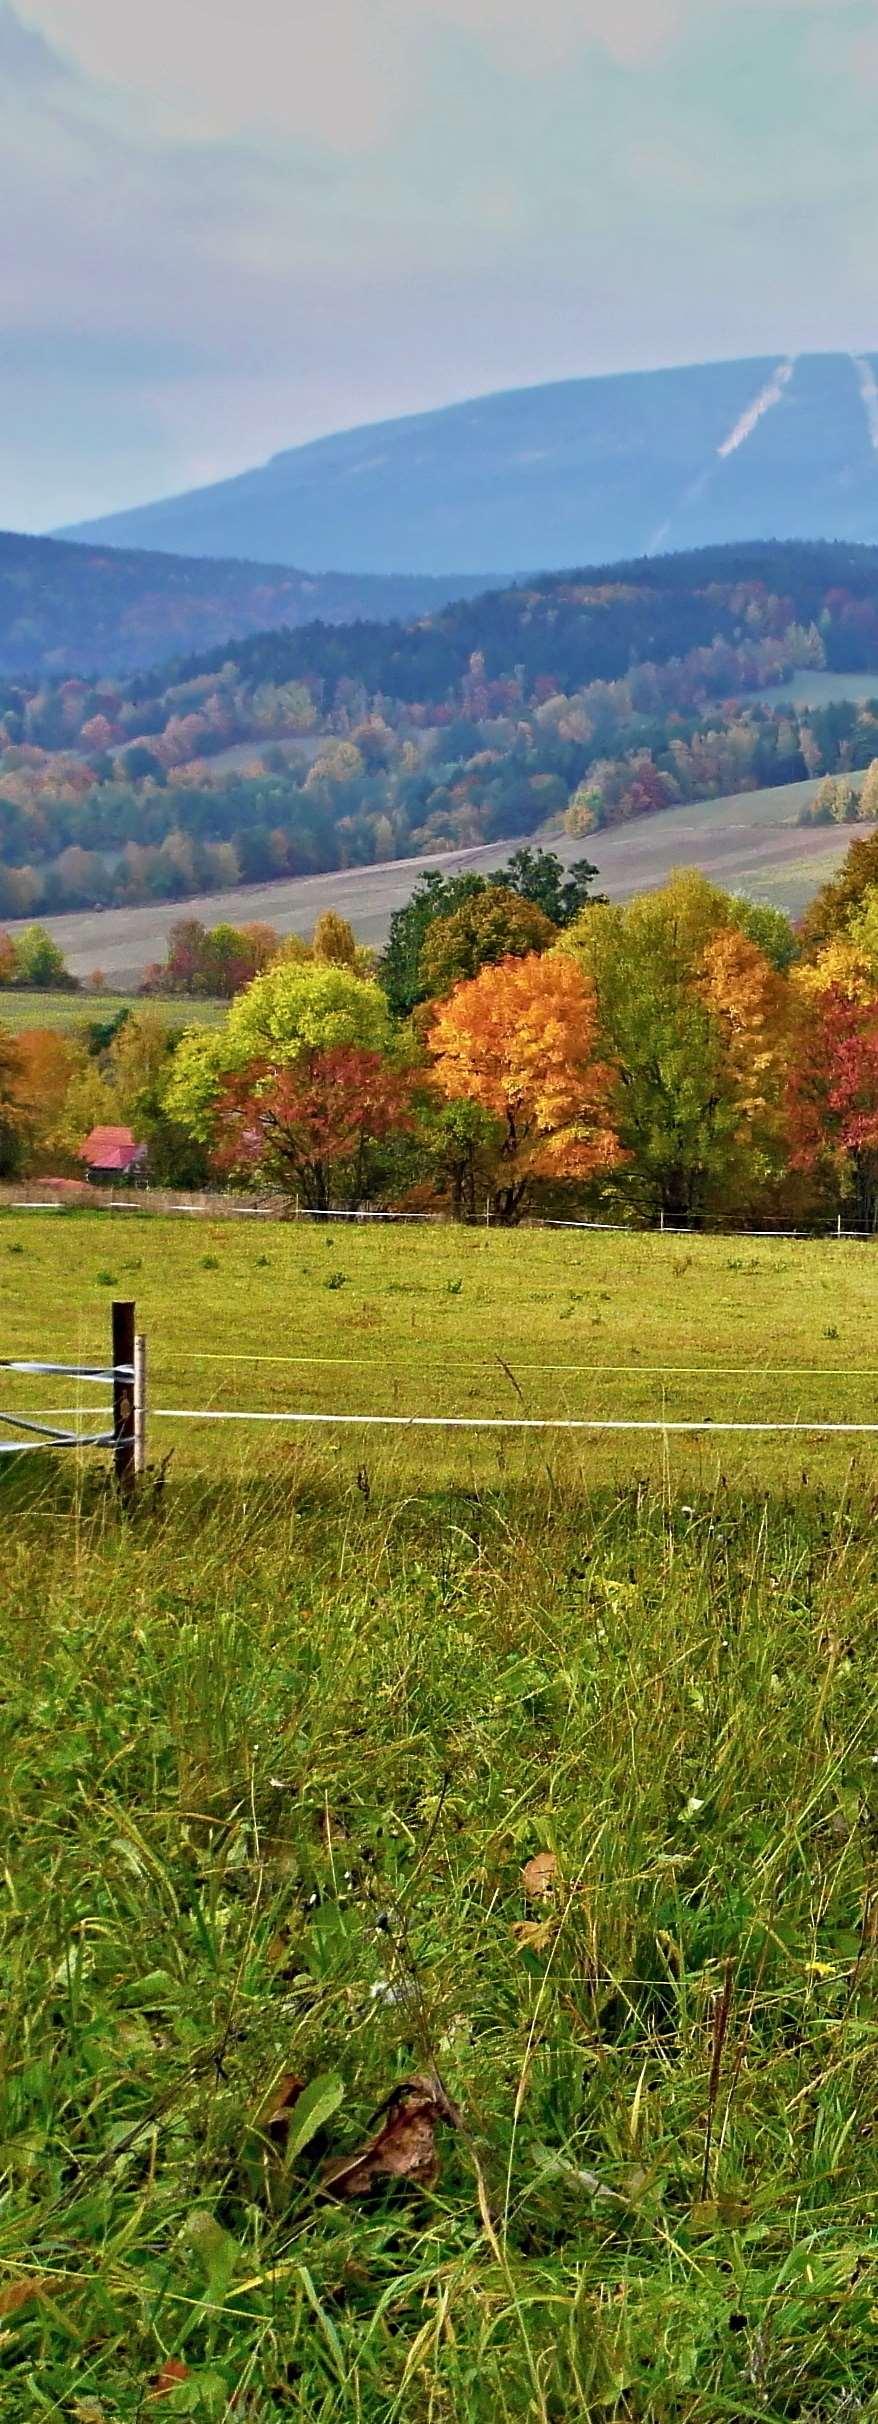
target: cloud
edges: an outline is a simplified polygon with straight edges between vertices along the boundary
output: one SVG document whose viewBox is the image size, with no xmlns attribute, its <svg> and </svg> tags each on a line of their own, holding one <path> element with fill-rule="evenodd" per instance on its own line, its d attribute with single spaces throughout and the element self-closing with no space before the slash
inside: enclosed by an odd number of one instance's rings
<svg viewBox="0 0 878 2424">
<path fill-rule="evenodd" d="M 871 137 L 874 90 L 828 69 L 870 25 L 872 0 L 618 0 L 322 0 L 213 0 L 150 0 L 149 11 L 101 0 L 0 0 L 0 89 L 5 193 L 0 308 L 5 374 L 0 393 L 0 520 L 44 526 L 221 475 L 321 431 L 526 381 L 703 356 L 875 341 L 878 295 L 862 236 L 878 175 Z"/>
</svg>

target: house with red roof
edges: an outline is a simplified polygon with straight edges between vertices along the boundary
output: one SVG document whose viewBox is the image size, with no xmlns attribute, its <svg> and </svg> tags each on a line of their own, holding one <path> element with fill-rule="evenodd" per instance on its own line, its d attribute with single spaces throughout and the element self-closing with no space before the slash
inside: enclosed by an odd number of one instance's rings
<svg viewBox="0 0 878 2424">
<path fill-rule="evenodd" d="M 103 1183 L 113 1178 L 136 1182 L 144 1177 L 147 1158 L 147 1146 L 136 1140 L 132 1130 L 123 1126 L 95 1126 L 78 1150 L 78 1158 L 85 1164 L 88 1181 Z"/>
</svg>

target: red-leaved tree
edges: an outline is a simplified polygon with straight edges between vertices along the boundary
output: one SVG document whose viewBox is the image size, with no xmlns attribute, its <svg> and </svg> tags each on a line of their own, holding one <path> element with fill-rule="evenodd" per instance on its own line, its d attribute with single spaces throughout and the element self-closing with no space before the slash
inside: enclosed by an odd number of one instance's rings
<svg viewBox="0 0 878 2424">
<path fill-rule="evenodd" d="M 859 1225 L 868 1230 L 878 1229 L 878 1002 L 862 1003 L 850 1000 L 840 989 L 834 988 L 812 999 L 800 1026 L 790 1074 L 789 1112 L 793 1167 L 832 1178 L 842 1195 L 853 1193 Z"/>
<path fill-rule="evenodd" d="M 212 1158 L 216 1167 L 236 1175 L 253 1174 L 289 1193 L 297 1192 L 310 1209 L 327 1211 L 336 1197 L 353 1207 L 363 1204 L 375 1189 L 377 1148 L 413 1130 L 413 1075 L 392 1065 L 381 1052 L 352 1046 L 312 1051 L 286 1067 L 256 1061 L 226 1079 L 214 1112 Z"/>
</svg>

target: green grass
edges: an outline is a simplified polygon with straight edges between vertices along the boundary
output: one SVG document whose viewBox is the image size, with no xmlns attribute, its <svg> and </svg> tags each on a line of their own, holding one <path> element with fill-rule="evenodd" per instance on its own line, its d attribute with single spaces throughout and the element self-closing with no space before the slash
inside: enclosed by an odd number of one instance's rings
<svg viewBox="0 0 878 2424">
<path fill-rule="evenodd" d="M 146 1005 L 143 996 L 110 993 L 0 990 L 0 1026 L 19 1031 L 35 1028 L 46 1028 L 56 1032 L 75 1033 L 87 1025 L 108 1023 L 125 1011 L 141 1011 Z M 168 1027 L 220 1024 L 227 1013 L 228 1003 L 195 999 L 151 999 L 149 1006 L 157 1010 Z"/>
<path fill-rule="evenodd" d="M 96 1481 L 79 1500 L 69 1473 L 34 1501 L 21 1474 L 10 1491 L 4 1600 L 4 2152 L 0 2416 L 273 2418 L 415 2424 L 441 2419 L 828 2419 L 873 2416 L 878 2292 L 875 1963 L 876 1544 L 871 1505 L 855 1496 L 670 1504 L 659 1487 L 566 1496 L 548 1488 L 413 1494 L 389 1507 L 306 1452 L 248 1486 L 182 1482 L 122 1523 Z M 321 2185 L 324 2163 L 361 2145 L 393 2084 L 436 2071 L 462 2126 L 440 2131 L 441 2175 L 429 2190 L 391 2183 L 367 2200 L 334 2201 Z M 284 2073 L 318 2088 L 327 2123 L 289 2159 L 258 2124 Z M 529 1900 L 522 1866 L 546 1850 L 558 1863 L 552 1892 Z M 163 2403 L 147 2399 L 169 2359 L 187 2369 Z"/>
<path fill-rule="evenodd" d="M 443 1444 L 441 1436 L 155 1430 L 154 1453 L 175 1455 L 124 1517 L 103 1468 L 37 1457 L 0 1463 L 3 1873 L 0 1938 L 5 2053 L 0 2090 L 0 2417 L 102 2423 L 182 2414 L 214 2424 L 526 2424 L 851 2423 L 877 2414 L 878 1541 L 872 1452 L 794 1448 L 677 1447 Z M 660 1364 L 700 1365 L 664 1379 L 676 1405 L 875 1408 L 873 1266 L 869 1249 L 629 1238 L 350 1231 L 86 1215 L 0 1217 L 2 1351 L 104 1353 L 111 1294 L 137 1295 L 162 1403 L 661 1407 Z M 437 2074 L 461 2124 L 437 2131 L 438 2178 L 346 2200 L 328 2194 L 324 2166 L 362 2146 L 395 2085 Z M 297 2140 L 260 2123 L 288 2073 L 312 2091 Z M 2 1403 L 48 1404 L 47 1385 L 2 1376 Z M 543 1896 L 521 1874 L 538 1852 L 556 1863 Z M 232 1364 L 229 1354 L 330 1360 Z"/>
<path fill-rule="evenodd" d="M 133 1297 L 150 1343 L 152 1404 L 157 1408 L 217 1408 L 412 1414 L 662 1419 L 869 1421 L 878 1418 L 878 1349 L 873 1250 L 867 1245 L 774 1240 L 409 1228 L 154 1216 L 135 1209 L 0 1215 L 0 1328 L 5 1352 L 75 1361 L 106 1357 L 112 1295 Z M 448 1479 L 525 1477 L 548 1459 L 570 1475 L 609 1478 L 631 1469 L 632 1441 L 471 1434 L 350 1431 L 325 1434 L 326 1449 L 344 1476 L 364 1460 L 393 1487 Z M 797 1481 L 805 1464 L 824 1478 L 847 1471 L 853 1443 L 671 1439 L 666 1450 L 673 1472 L 712 1487 L 719 1472 Z M 296 1432 L 155 1423 L 155 1451 L 173 1448 L 176 1467 L 251 1472 L 296 1444 Z M 73 1402 L 64 1384 L 7 1380 L 2 1403 L 25 1410 Z M 638 1458 L 657 1473 L 665 1468 L 662 1441 L 635 1442 Z M 878 1440 L 862 1447 L 867 1473 L 878 1472 Z"/>
</svg>

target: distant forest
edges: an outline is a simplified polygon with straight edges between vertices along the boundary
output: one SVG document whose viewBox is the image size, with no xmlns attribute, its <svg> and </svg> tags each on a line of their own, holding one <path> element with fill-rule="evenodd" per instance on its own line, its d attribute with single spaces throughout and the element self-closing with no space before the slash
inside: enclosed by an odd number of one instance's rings
<svg viewBox="0 0 878 2424">
<path fill-rule="evenodd" d="M 0 532 L 0 674 L 54 679 L 70 673 L 126 675 L 179 652 L 206 649 L 271 625 L 296 625 L 319 614 L 328 623 L 360 616 L 407 618 L 430 611 L 461 588 L 470 591 L 484 586 L 487 575 L 462 581 L 455 577 L 311 574 L 287 567 L 236 560 L 210 560 Z"/>
<path fill-rule="evenodd" d="M 0 915 L 6 919 L 98 904 L 182 899 L 196 892 L 562 829 L 577 836 L 679 803 L 814 777 L 844 778 L 878 757 L 878 548 L 792 546 L 735 548 L 551 577 L 446 606 L 411 625 L 364 622 L 267 631 L 127 678 L 0 680 Z M 876 669 L 876 701 L 790 705 L 781 689 L 796 673 Z M 838 814 L 857 815 L 857 792 L 838 792 Z"/>
</svg>

